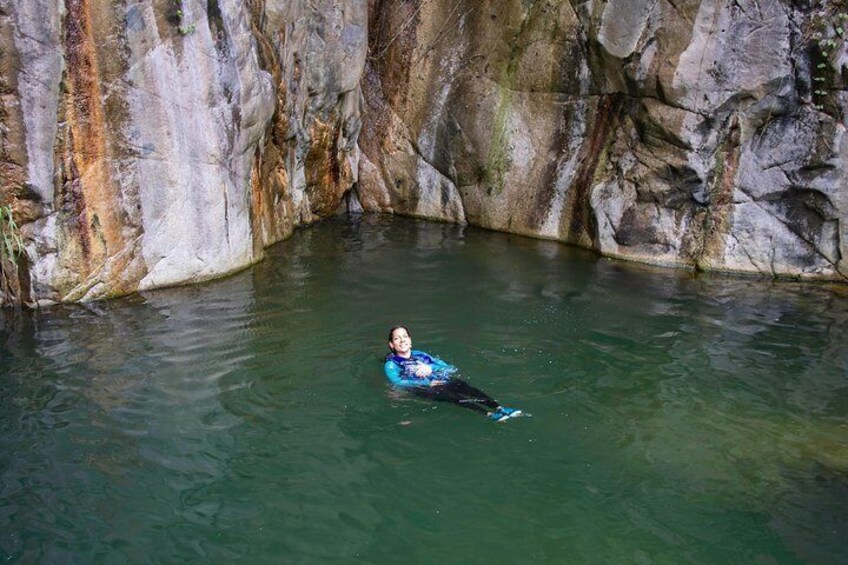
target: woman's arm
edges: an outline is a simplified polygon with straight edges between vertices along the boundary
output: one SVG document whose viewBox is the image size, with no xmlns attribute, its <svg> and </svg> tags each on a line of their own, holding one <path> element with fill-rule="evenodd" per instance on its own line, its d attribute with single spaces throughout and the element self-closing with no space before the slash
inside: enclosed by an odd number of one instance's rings
<svg viewBox="0 0 848 565">
<path fill-rule="evenodd" d="M 422 362 L 426 363 L 434 373 L 438 372 L 443 375 L 451 374 L 459 370 L 456 367 L 446 362 L 423 351 L 413 349 L 412 354 L 415 358 L 420 358 Z"/>
<path fill-rule="evenodd" d="M 420 378 L 410 377 L 404 374 L 403 368 L 395 362 L 389 360 L 384 363 L 384 371 L 387 377 L 392 384 L 398 387 L 406 388 L 426 386 L 429 386 L 429 379 L 425 378 Z"/>
<path fill-rule="evenodd" d="M 454 373 L 459 370 L 454 366 L 436 357 L 431 357 L 432 361 L 431 365 L 432 365 L 434 373 L 437 373 L 442 376 L 446 376 Z"/>
</svg>

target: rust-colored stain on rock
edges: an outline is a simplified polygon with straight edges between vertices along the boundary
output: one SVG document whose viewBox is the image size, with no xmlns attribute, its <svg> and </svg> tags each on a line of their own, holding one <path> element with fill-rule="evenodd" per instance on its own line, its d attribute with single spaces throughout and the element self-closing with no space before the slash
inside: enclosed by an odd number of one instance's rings
<svg viewBox="0 0 848 565">
<path fill-rule="evenodd" d="M 733 205 L 732 200 L 739 163 L 740 145 L 741 134 L 738 115 L 734 114 L 730 121 L 726 138 L 717 150 L 714 171 L 715 176 L 710 193 L 710 201 L 708 207 L 697 214 L 693 223 L 696 231 L 694 235 L 697 243 L 691 251 L 692 259 L 696 267 L 702 269 L 709 269 L 721 263 L 721 254 L 725 248 L 725 241 L 730 227 L 729 220 Z"/>
<path fill-rule="evenodd" d="M 65 109 L 68 131 L 64 147 L 65 174 L 61 198 L 62 209 L 66 216 L 66 228 L 77 238 L 82 257 L 63 256 L 64 260 L 75 265 L 74 269 L 83 280 L 103 270 L 107 260 L 120 252 L 125 247 L 121 232 L 125 224 L 118 212 L 121 198 L 110 174 L 106 119 L 103 111 L 100 72 L 91 23 L 89 0 L 65 0 L 66 11 L 64 37 L 67 64 Z M 117 275 L 121 270 L 119 264 L 114 266 Z"/>
<path fill-rule="evenodd" d="M 596 244 L 597 236 L 595 232 L 589 199 L 592 182 L 608 141 L 612 133 L 613 125 L 618 121 L 624 105 L 624 96 L 618 93 L 601 96 L 596 113 L 597 118 L 593 124 L 587 142 L 584 146 L 584 154 L 569 193 L 567 210 L 571 211 L 568 226 L 568 240 L 586 247 L 592 247 Z"/>
<path fill-rule="evenodd" d="M 264 147 L 256 150 L 251 171 L 251 221 L 253 236 L 254 256 L 260 257 L 264 247 L 282 240 L 291 235 L 294 226 L 287 158 L 294 150 L 287 108 L 289 90 L 277 50 L 270 38 L 275 36 L 284 45 L 286 40 L 286 23 L 281 21 L 276 29 L 271 29 L 266 13 L 265 0 L 247 0 L 252 33 L 257 43 L 259 65 L 269 73 L 276 88 L 277 101 L 274 114 L 267 127 Z M 301 74 L 297 56 L 290 89 L 295 92 Z"/>
<path fill-rule="evenodd" d="M 262 151 L 257 150 L 251 171 L 251 221 L 253 234 L 254 256 L 260 257 L 264 247 L 282 240 L 291 235 L 293 229 L 291 209 L 291 199 L 289 189 L 289 179 L 280 150 L 270 138 Z"/>
<path fill-rule="evenodd" d="M 372 64 L 381 77 L 391 77 L 383 86 L 386 99 L 392 106 L 399 108 L 406 104 L 414 53 L 417 46 L 417 36 L 420 19 L 421 3 L 426 0 L 408 1 L 400 3 L 384 0 L 370 0 L 369 5 L 369 49 Z"/>
<path fill-rule="evenodd" d="M 332 214 L 338 207 L 344 192 L 352 176 L 349 164 L 340 154 L 340 149 L 338 145 L 341 133 L 341 123 L 333 116 L 326 123 L 316 119 L 314 126 L 310 130 L 312 142 L 305 159 L 305 174 L 312 212 L 319 216 L 326 216 Z"/>
</svg>

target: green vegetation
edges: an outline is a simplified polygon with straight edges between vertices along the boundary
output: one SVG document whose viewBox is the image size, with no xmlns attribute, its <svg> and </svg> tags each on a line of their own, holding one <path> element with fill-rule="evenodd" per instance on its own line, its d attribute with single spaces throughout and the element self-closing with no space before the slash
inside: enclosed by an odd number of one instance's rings
<svg viewBox="0 0 848 565">
<path fill-rule="evenodd" d="M 175 19 L 178 31 L 182 36 L 188 35 L 196 31 L 196 24 L 192 23 L 190 24 L 186 22 L 184 13 L 182 9 L 182 0 L 174 0 L 175 8 Z"/>
<path fill-rule="evenodd" d="M 527 38 L 523 36 L 529 27 L 530 17 L 525 17 L 522 21 L 519 29 L 513 37 L 508 58 L 502 62 L 497 83 L 498 93 L 498 102 L 494 120 L 491 141 L 482 169 L 478 174 L 479 180 L 486 186 L 487 194 L 491 196 L 497 196 L 504 190 L 505 176 L 512 165 L 511 156 L 512 147 L 509 142 L 509 118 L 512 111 L 514 92 L 517 85 L 517 77 L 519 66 L 527 46 Z"/>
<path fill-rule="evenodd" d="M 514 76 L 515 72 L 513 66 L 508 64 L 502 74 L 501 79 L 502 84 L 498 84 L 499 98 L 492 135 L 492 139 L 480 179 L 487 187 L 487 193 L 492 196 L 498 196 L 504 189 L 504 176 L 511 166 L 511 147 L 509 143 L 508 119 L 512 106 Z"/>
<path fill-rule="evenodd" d="M 815 64 L 812 72 L 813 92 L 816 110 L 825 110 L 825 105 L 832 90 L 829 84 L 831 80 L 830 75 L 839 58 L 838 54 L 844 49 L 848 24 L 848 2 L 836 2 L 825 13 L 820 16 L 820 21 L 814 24 L 818 29 L 813 36 L 816 40 L 820 57 L 819 62 Z"/>
<path fill-rule="evenodd" d="M 528 85 L 520 84 L 522 78 L 519 73 L 523 66 L 528 65 L 528 49 L 538 43 L 561 41 L 561 31 L 557 19 L 548 17 L 549 10 L 555 10 L 558 3 L 550 1 L 540 2 L 525 0 L 520 24 L 510 40 L 510 49 L 505 60 L 501 61 L 496 81 L 498 92 L 498 100 L 493 121 L 490 144 L 484 162 L 478 171 L 478 182 L 485 186 L 488 196 L 498 196 L 504 191 L 506 174 L 513 168 L 512 155 L 514 147 L 511 143 L 510 119 L 515 111 L 514 104 L 517 91 L 526 90 Z M 552 91 L 556 87 L 551 85 Z"/>
<path fill-rule="evenodd" d="M 21 237 L 19 228 L 14 220 L 11 206 L 4 205 L 0 207 L 0 294 L 2 294 L 2 306 L 13 306 L 19 303 L 19 299 L 17 295 L 18 285 L 17 279 L 18 275 L 18 260 L 23 250 L 23 241 Z"/>
</svg>

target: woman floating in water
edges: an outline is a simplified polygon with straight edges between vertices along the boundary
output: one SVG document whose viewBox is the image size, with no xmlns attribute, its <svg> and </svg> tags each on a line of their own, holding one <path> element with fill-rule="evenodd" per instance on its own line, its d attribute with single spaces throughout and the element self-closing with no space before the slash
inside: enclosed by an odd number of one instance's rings
<svg viewBox="0 0 848 565">
<path fill-rule="evenodd" d="M 396 326 L 390 330 L 388 346 L 392 350 L 386 357 L 384 368 L 386 375 L 393 385 L 409 391 L 417 396 L 438 401 L 449 401 L 464 407 L 485 413 L 490 419 L 500 422 L 523 414 L 520 410 L 500 406 L 496 401 L 482 391 L 462 380 L 451 376 L 458 368 L 423 352 L 412 349 L 412 340 L 406 327 Z"/>
</svg>

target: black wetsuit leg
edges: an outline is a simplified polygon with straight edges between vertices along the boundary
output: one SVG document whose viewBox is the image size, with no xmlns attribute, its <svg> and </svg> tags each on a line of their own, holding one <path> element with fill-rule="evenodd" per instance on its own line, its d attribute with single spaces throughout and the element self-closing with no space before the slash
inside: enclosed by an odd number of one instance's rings
<svg viewBox="0 0 848 565">
<path fill-rule="evenodd" d="M 459 406 L 487 413 L 495 410 L 499 407 L 498 403 L 484 392 L 459 379 L 452 379 L 443 385 L 433 387 L 425 388 L 424 387 L 412 389 L 413 393 L 417 396 L 438 401 L 446 401 L 458 404 Z"/>
</svg>

